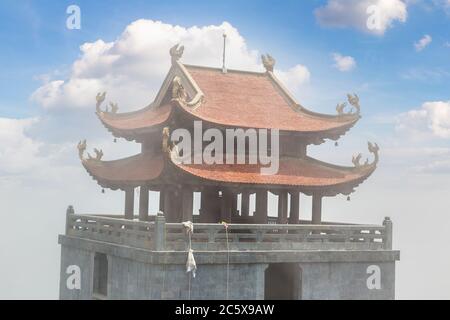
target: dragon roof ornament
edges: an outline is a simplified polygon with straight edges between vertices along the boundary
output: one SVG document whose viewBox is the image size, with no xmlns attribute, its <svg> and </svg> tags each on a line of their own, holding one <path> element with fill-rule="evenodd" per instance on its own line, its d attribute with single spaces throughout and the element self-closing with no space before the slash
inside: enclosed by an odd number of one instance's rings
<svg viewBox="0 0 450 320">
<path fill-rule="evenodd" d="M 349 112 L 345 112 L 344 110 L 347 105 L 347 102 L 340 103 L 336 105 L 336 110 L 339 116 L 352 115 L 359 115 L 360 113 L 360 109 L 359 98 L 357 94 L 347 94 L 347 98 L 348 102 L 352 107 L 350 111 Z"/>
<path fill-rule="evenodd" d="M 91 160 L 95 161 L 99 161 L 102 159 L 103 155 L 103 151 L 100 149 L 94 148 L 94 150 L 95 156 L 90 155 L 92 154 L 87 153 L 88 157 L 87 160 L 84 156 L 85 150 L 86 152 L 87 144 L 86 139 L 79 141 L 78 145 L 77 146 L 79 158 L 82 161 Z"/>
<path fill-rule="evenodd" d="M 100 108 L 100 107 L 104 101 L 106 96 L 106 92 L 100 93 L 99 91 L 96 96 L 96 112 L 99 114 L 103 112 Z"/>
<path fill-rule="evenodd" d="M 371 163 L 369 163 L 369 159 L 367 158 L 365 162 L 362 164 L 361 162 L 362 154 L 360 153 L 352 157 L 352 162 L 355 168 L 363 168 L 375 166 L 378 163 L 379 159 L 379 146 L 375 143 L 368 142 L 368 149 L 373 155 L 374 153 L 374 161 Z"/>
</svg>

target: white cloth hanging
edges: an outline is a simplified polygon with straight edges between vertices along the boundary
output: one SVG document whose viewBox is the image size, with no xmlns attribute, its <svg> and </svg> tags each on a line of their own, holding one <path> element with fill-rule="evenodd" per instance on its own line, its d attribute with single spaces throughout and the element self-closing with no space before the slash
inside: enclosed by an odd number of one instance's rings
<svg viewBox="0 0 450 320">
<path fill-rule="evenodd" d="M 195 277 L 197 268 L 195 260 L 192 249 L 189 249 L 188 256 L 186 264 L 186 272 L 192 272 L 192 275 L 194 279 Z"/>
<path fill-rule="evenodd" d="M 191 235 L 193 234 L 194 228 L 193 223 L 190 221 L 185 221 L 187 222 L 182 222 L 182 224 L 185 229 L 187 234 Z"/>
<path fill-rule="evenodd" d="M 191 237 L 193 233 L 194 227 L 192 222 L 190 221 L 185 221 L 187 222 L 182 222 L 182 224 L 189 238 L 189 244 L 188 255 L 186 265 L 186 271 L 187 273 L 192 272 L 192 275 L 194 279 L 195 277 L 197 267 L 191 246 Z"/>
</svg>

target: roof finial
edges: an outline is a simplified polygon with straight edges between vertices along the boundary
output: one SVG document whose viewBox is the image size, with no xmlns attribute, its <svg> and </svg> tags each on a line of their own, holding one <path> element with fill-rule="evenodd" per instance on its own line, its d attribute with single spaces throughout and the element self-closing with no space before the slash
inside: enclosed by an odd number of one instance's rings
<svg viewBox="0 0 450 320">
<path fill-rule="evenodd" d="M 225 61 L 226 45 L 226 38 L 227 36 L 225 32 L 223 34 L 223 62 L 222 71 L 223 73 L 227 73 L 227 70 L 225 65 Z"/>
<path fill-rule="evenodd" d="M 180 46 L 180 44 L 177 44 L 170 48 L 170 54 L 172 59 L 172 63 L 176 62 L 177 61 L 182 57 L 184 49 L 184 46 Z"/>
<path fill-rule="evenodd" d="M 267 54 L 261 56 L 264 67 L 265 68 L 267 72 L 273 72 L 275 63 L 276 62 L 274 58 L 271 55 Z"/>
</svg>

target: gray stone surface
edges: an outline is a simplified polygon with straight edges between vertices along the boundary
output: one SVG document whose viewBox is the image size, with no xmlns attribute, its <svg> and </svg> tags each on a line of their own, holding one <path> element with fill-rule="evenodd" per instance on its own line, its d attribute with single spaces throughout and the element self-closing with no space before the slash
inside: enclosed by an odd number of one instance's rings
<svg viewBox="0 0 450 320">
<path fill-rule="evenodd" d="M 399 259 L 398 251 L 384 250 L 352 251 L 339 250 L 335 251 L 280 251 L 230 252 L 229 285 L 229 299 L 264 299 L 264 273 L 269 263 L 279 263 L 284 262 L 297 263 L 302 271 L 300 297 L 304 299 L 394 299 L 395 261 Z M 59 240 L 62 249 L 60 299 L 92 299 L 93 256 L 95 252 L 105 253 L 108 257 L 108 299 L 189 299 L 189 276 L 185 273 L 186 252 L 158 252 L 74 237 L 60 236 Z M 198 267 L 196 279 L 191 279 L 190 288 L 191 299 L 226 299 L 226 252 L 195 252 Z M 69 290 L 66 286 L 66 267 L 76 263 L 81 269 L 81 290 Z M 368 265 L 378 265 L 381 270 L 381 289 L 368 289 L 366 283 L 368 277 L 367 270 Z"/>
</svg>

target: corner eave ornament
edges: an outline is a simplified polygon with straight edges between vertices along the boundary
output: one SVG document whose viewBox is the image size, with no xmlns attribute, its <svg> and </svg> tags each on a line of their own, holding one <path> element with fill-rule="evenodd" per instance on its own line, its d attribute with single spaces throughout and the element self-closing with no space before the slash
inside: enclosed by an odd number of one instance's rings
<svg viewBox="0 0 450 320">
<path fill-rule="evenodd" d="M 96 112 L 100 114 L 103 111 L 100 108 L 101 105 L 104 101 L 106 96 L 106 92 L 100 93 L 99 91 L 96 96 Z"/>
<path fill-rule="evenodd" d="M 347 105 L 347 103 L 346 102 L 338 104 L 336 107 L 336 110 L 339 116 L 352 115 L 359 115 L 360 113 L 360 107 L 359 98 L 357 94 L 347 94 L 347 99 L 349 104 L 353 107 L 349 112 L 345 112 L 344 110 Z"/>
<path fill-rule="evenodd" d="M 373 155 L 374 153 L 374 160 L 371 164 L 368 159 L 362 164 L 361 163 L 362 154 L 360 153 L 352 157 L 352 162 L 355 168 L 363 168 L 372 167 L 376 165 L 378 163 L 379 159 L 379 146 L 375 143 L 368 142 L 368 149 Z"/>
<path fill-rule="evenodd" d="M 267 54 L 261 56 L 263 65 L 267 72 L 273 72 L 276 61 L 271 55 Z"/>
<path fill-rule="evenodd" d="M 79 159 L 83 161 L 84 159 L 84 153 L 86 149 L 87 145 L 86 140 L 85 138 L 84 140 L 80 141 L 77 146 L 78 151 Z"/>
<path fill-rule="evenodd" d="M 103 151 L 100 149 L 94 148 L 95 157 L 91 156 L 88 152 L 87 154 L 88 156 L 87 160 L 84 156 L 85 151 L 87 146 L 86 139 L 85 139 L 81 141 L 80 140 L 77 146 L 79 158 L 82 161 L 90 160 L 95 161 L 101 161 L 101 160 L 103 156 Z"/>
</svg>

